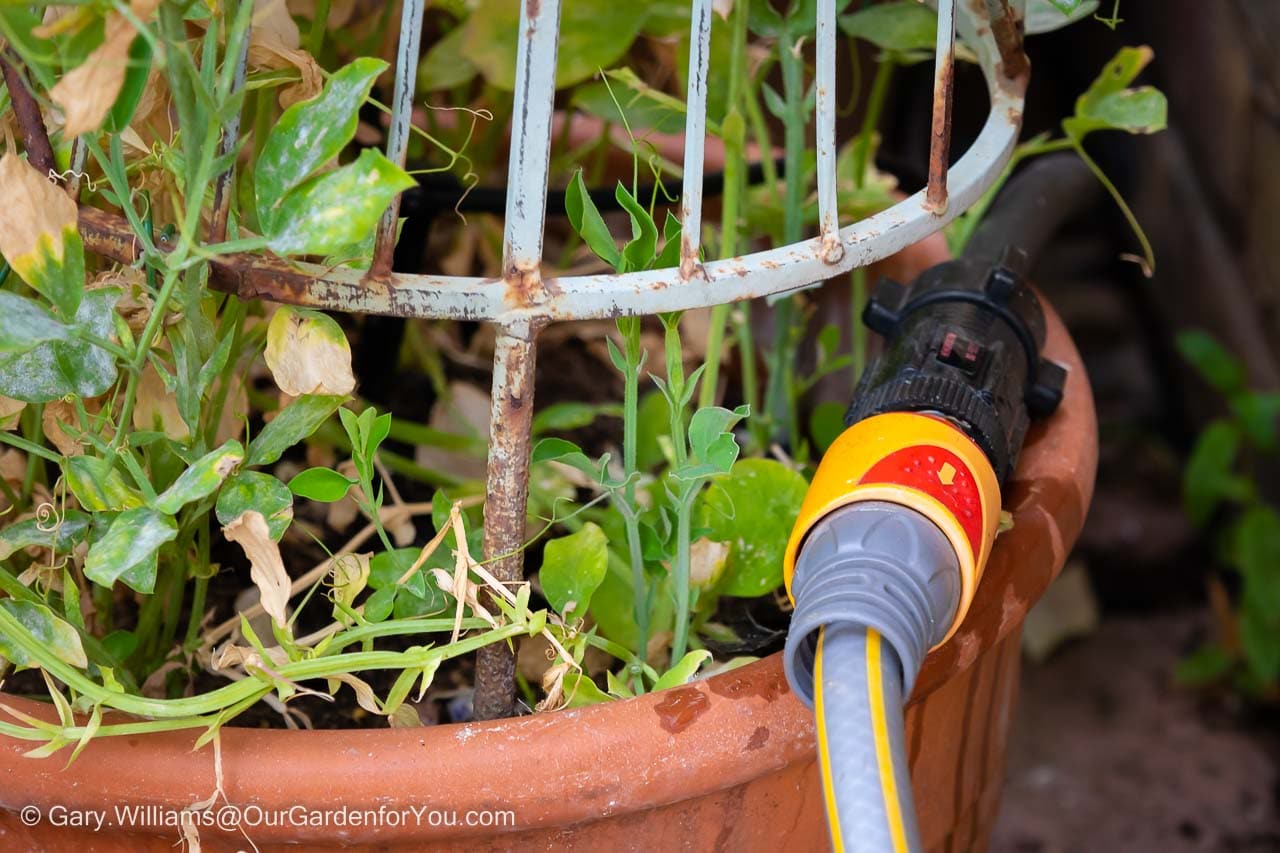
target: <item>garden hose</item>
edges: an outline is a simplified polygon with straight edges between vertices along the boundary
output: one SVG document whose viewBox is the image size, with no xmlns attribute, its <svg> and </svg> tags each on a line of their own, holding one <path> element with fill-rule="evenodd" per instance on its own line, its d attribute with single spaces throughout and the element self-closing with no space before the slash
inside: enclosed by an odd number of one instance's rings
<svg viewBox="0 0 1280 853">
<path fill-rule="evenodd" d="M 826 452 L 811 483 L 786 550 L 783 574 L 795 608 L 784 654 L 786 674 L 794 692 L 815 710 L 822 785 L 834 849 L 900 853 L 921 850 L 905 746 L 904 705 L 927 653 L 947 641 L 965 618 L 996 536 L 1001 507 L 1000 485 L 1013 470 L 1031 418 L 1050 414 L 1061 401 L 1065 370 L 1042 358 L 1046 320 L 1038 298 L 1025 281 L 1030 259 L 1023 245 L 1038 253 L 1058 225 L 1091 199 L 1086 168 L 1073 158 L 1045 158 L 1013 179 L 963 257 L 927 269 L 909 288 L 885 279 L 878 284 L 862 318 L 886 339 L 886 350 L 867 367 L 855 390 L 843 432 Z"/>
</svg>

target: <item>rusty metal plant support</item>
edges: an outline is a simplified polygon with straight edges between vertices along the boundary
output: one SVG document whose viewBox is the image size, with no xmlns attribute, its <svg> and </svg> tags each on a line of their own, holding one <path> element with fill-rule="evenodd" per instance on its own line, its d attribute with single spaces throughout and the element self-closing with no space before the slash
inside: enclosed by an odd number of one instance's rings
<svg viewBox="0 0 1280 853">
<path fill-rule="evenodd" d="M 812 239 L 751 254 L 700 263 L 703 158 L 710 37 L 711 0 L 692 0 L 683 191 L 680 208 L 683 231 L 680 267 L 623 274 L 543 277 L 541 263 L 561 0 L 521 0 L 502 278 L 407 275 L 390 271 L 398 201 L 388 209 L 377 231 L 373 267 L 367 272 L 287 262 L 266 254 L 224 254 L 211 260 L 210 284 L 229 293 L 328 310 L 409 317 L 478 320 L 497 324 L 484 527 L 484 555 L 496 576 L 510 582 L 522 578 L 536 334 L 546 323 L 692 309 L 800 289 L 885 258 L 939 230 L 976 201 L 1002 173 L 1019 135 L 1028 67 L 1020 38 L 1026 0 L 930 0 L 939 13 L 928 187 L 882 212 L 841 228 L 838 221 L 835 168 L 835 1 L 819 0 L 817 7 L 816 133 L 819 234 Z M 990 105 L 987 120 L 974 144 L 953 167 L 948 161 L 955 40 L 957 34 L 976 57 L 986 79 Z M 388 151 L 391 160 L 404 163 L 425 0 L 404 0 Z M 483 651 L 477 665 L 476 716 L 481 719 L 510 714 L 513 704 L 513 660 L 505 646 Z M 123 218 L 82 207 L 79 224 L 87 248 L 125 263 L 136 261 L 142 250 Z M 231 124 L 222 139 L 227 151 L 234 147 L 238 128 Z"/>
</svg>

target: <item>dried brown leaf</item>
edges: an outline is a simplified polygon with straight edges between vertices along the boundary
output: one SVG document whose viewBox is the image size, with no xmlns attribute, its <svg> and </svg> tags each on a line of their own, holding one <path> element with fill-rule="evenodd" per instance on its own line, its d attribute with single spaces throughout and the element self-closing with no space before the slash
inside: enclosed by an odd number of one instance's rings
<svg viewBox="0 0 1280 853">
<path fill-rule="evenodd" d="M 0 160 L 0 253 L 12 264 L 17 259 L 35 252 L 41 237 L 51 240 L 52 257 L 60 261 L 64 256 L 64 230 L 77 228 L 77 208 L 71 198 L 26 161 L 9 150 Z"/>
<path fill-rule="evenodd" d="M 160 431 L 173 440 L 184 440 L 190 436 L 190 430 L 180 413 L 175 395 L 166 388 L 163 380 L 152 364 L 147 364 L 139 378 L 136 403 L 132 418 L 134 428 L 138 430 L 151 430 Z"/>
<path fill-rule="evenodd" d="M 44 435 L 64 457 L 83 455 L 83 446 L 64 431 L 67 424 L 78 428 L 78 418 L 75 408 L 63 399 L 57 399 L 46 404 L 42 414 L 42 430 Z"/>
<path fill-rule="evenodd" d="M 277 310 L 269 322 L 264 358 L 278 387 L 285 393 L 296 397 L 306 394 L 326 394 L 347 395 L 354 389 L 355 381 L 352 369 L 350 345 L 336 321 L 324 314 L 285 306 Z"/>
<path fill-rule="evenodd" d="M 243 513 L 229 524 L 223 527 L 224 534 L 228 540 L 239 544 L 251 562 L 251 578 L 260 592 L 260 603 L 264 611 L 269 614 L 279 628 L 284 629 L 287 623 L 287 606 L 291 585 L 290 579 L 285 569 L 278 545 L 270 536 L 269 530 L 263 515 L 255 510 L 250 510 Z"/>
<path fill-rule="evenodd" d="M 104 40 L 81 65 L 64 75 L 50 91 L 50 99 L 62 109 L 64 116 L 64 133 L 69 137 L 96 130 L 100 127 L 117 99 L 124 82 L 128 65 L 128 53 L 137 30 L 128 18 L 114 11 L 106 15 Z M 130 7 L 133 16 L 144 23 L 148 21 L 160 4 L 160 0 L 132 0 Z"/>
</svg>

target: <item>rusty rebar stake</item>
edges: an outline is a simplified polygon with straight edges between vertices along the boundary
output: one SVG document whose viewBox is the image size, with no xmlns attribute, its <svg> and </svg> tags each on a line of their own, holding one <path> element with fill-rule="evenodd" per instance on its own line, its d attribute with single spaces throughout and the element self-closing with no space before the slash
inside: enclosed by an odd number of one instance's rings
<svg viewBox="0 0 1280 853">
<path fill-rule="evenodd" d="M 487 467 L 483 549 L 489 571 L 502 583 L 516 583 L 523 580 L 523 548 L 525 544 L 536 353 L 535 338 L 540 326 L 526 322 L 500 328 L 495 349 L 492 387 L 489 453 Z M 474 718 L 483 720 L 509 716 L 514 712 L 515 658 L 506 644 L 494 644 L 478 650 Z"/>
<path fill-rule="evenodd" d="M 0 53 L 0 65 L 30 164 L 42 173 L 47 174 L 55 170 L 55 161 L 49 137 L 39 106 L 27 85 L 10 47 Z"/>
</svg>

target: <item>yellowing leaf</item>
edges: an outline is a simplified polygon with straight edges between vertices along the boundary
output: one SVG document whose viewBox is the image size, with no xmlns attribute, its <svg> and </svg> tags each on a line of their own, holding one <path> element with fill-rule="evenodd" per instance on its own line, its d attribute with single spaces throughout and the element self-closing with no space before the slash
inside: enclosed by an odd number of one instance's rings
<svg viewBox="0 0 1280 853">
<path fill-rule="evenodd" d="M 265 360 L 279 388 L 287 394 L 297 397 L 308 394 L 347 395 L 354 389 L 355 381 L 352 371 L 350 347 L 342 330 L 333 319 L 319 312 L 285 306 L 276 311 L 268 327 Z"/>
<path fill-rule="evenodd" d="M 47 297 L 63 312 L 63 319 L 69 319 L 75 314 L 84 285 L 83 272 L 83 248 L 79 242 L 76 205 L 71 198 L 26 161 L 10 151 L 0 158 L 0 253 L 26 282 Z M 67 276 L 58 274 L 65 265 Z"/>
<path fill-rule="evenodd" d="M 62 77 L 49 93 L 51 100 L 61 108 L 65 117 L 64 133 L 68 138 L 99 129 L 114 104 L 124 83 L 128 66 L 129 50 L 137 31 L 130 19 L 114 11 L 106 16 L 104 41 L 82 64 Z M 131 0 L 130 9 L 134 18 L 146 22 L 159 6 L 160 0 Z"/>
<path fill-rule="evenodd" d="M 345 554 L 332 559 L 333 597 L 335 602 L 334 615 L 336 619 L 342 619 L 344 614 L 336 605 L 339 603 L 352 608 L 354 600 L 367 585 L 371 569 L 371 552 L 360 554 Z"/>
<path fill-rule="evenodd" d="M 17 429 L 20 424 L 20 417 L 27 404 L 23 401 L 0 395 L 0 430 L 9 431 Z"/>
<path fill-rule="evenodd" d="M 239 544 L 251 562 L 251 578 L 259 590 L 261 607 L 271 616 L 277 626 L 283 629 L 287 623 L 286 611 L 291 582 L 285 570 L 277 543 L 272 540 L 268 526 L 262 514 L 254 510 L 248 510 L 223 528 L 223 533 L 229 541 Z"/>
</svg>

